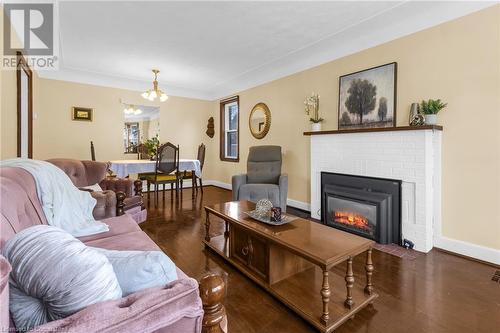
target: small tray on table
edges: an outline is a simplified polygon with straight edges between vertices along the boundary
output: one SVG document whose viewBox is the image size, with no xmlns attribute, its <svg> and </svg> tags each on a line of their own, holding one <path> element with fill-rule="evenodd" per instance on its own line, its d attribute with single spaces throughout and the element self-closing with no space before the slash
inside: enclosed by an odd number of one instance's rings
<svg viewBox="0 0 500 333">
<path fill-rule="evenodd" d="M 270 216 L 261 216 L 257 214 L 255 210 L 250 211 L 244 212 L 245 214 L 258 221 L 264 223 L 277 226 L 286 224 L 296 219 L 297 217 L 289 215 L 283 214 L 282 215 L 281 221 L 271 221 L 271 220 Z"/>
</svg>

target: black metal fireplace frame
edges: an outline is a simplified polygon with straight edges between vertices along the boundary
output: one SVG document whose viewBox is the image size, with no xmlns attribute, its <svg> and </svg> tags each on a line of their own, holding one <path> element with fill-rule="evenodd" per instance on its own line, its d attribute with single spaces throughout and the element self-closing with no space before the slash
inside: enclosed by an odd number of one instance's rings
<svg viewBox="0 0 500 333">
<path fill-rule="evenodd" d="M 327 193 L 332 197 L 332 192 L 327 190 L 327 188 L 335 188 L 336 192 L 335 197 L 356 201 L 356 198 L 352 196 L 352 190 L 358 190 L 359 195 L 357 199 L 359 202 L 373 205 L 377 205 L 377 200 L 363 200 L 363 193 L 374 193 L 377 198 L 388 194 L 391 195 L 390 210 L 389 214 L 391 214 L 396 223 L 392 224 L 392 230 L 381 230 L 378 225 L 376 232 L 389 233 L 387 238 L 393 243 L 400 245 L 402 244 L 401 222 L 402 217 L 401 206 L 402 202 L 401 187 L 402 181 L 394 179 L 381 178 L 326 172 L 321 172 L 321 220 L 323 224 L 343 230 L 348 232 L 344 228 L 337 226 L 332 226 L 327 223 L 327 211 L 326 207 Z M 342 189 L 351 189 L 351 194 L 347 196 L 342 195 Z M 371 238 L 359 232 L 351 230 L 349 231 L 364 237 Z M 379 215 L 384 209 L 377 209 Z M 380 240 L 380 233 L 374 236 Z"/>
</svg>

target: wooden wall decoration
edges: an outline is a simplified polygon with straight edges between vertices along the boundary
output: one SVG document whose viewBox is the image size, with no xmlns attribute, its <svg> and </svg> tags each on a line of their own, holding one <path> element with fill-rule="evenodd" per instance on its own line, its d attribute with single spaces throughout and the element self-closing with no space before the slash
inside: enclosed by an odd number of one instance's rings
<svg viewBox="0 0 500 333">
<path fill-rule="evenodd" d="M 211 116 L 208 120 L 207 128 L 206 133 L 210 138 L 213 138 L 215 133 L 214 126 L 214 118 L 212 117 Z"/>
</svg>

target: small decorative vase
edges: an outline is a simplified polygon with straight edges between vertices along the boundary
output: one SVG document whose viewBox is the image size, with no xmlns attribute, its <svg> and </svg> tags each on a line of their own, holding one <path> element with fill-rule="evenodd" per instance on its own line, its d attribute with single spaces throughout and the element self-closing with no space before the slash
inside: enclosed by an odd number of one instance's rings
<svg viewBox="0 0 500 333">
<path fill-rule="evenodd" d="M 270 220 L 273 222 L 281 222 L 282 216 L 282 211 L 280 207 L 274 207 L 272 208 L 271 209 L 271 215 Z"/>
<path fill-rule="evenodd" d="M 409 125 L 412 126 L 420 126 L 425 124 L 425 117 L 420 111 L 419 104 L 417 103 L 412 103 L 410 108 L 409 121 Z"/>
<path fill-rule="evenodd" d="M 313 132 L 317 131 L 321 131 L 321 123 L 319 122 L 317 123 L 311 123 L 311 129 Z"/>
<path fill-rule="evenodd" d="M 437 114 L 426 114 L 425 117 L 425 124 L 430 125 L 436 125 L 437 123 Z"/>
</svg>

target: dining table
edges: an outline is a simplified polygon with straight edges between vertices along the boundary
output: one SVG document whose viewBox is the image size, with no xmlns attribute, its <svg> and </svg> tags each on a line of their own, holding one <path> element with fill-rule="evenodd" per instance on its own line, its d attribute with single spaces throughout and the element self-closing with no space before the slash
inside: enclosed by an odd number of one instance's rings
<svg viewBox="0 0 500 333">
<path fill-rule="evenodd" d="M 156 160 L 114 160 L 110 162 L 110 170 L 114 172 L 117 176 L 121 178 L 129 176 L 131 174 L 137 174 L 142 173 L 155 172 Z M 192 171 L 192 194 L 194 198 L 195 192 L 195 186 L 197 191 L 195 176 L 201 178 L 201 165 L 199 159 L 179 159 L 179 164 L 178 171 Z M 147 191 L 151 190 L 148 187 Z"/>
<path fill-rule="evenodd" d="M 117 176 L 122 178 L 132 174 L 144 173 L 151 172 L 155 172 L 156 160 L 114 160 L 110 161 L 111 165 L 110 168 Z M 179 171 L 194 171 L 194 173 L 197 177 L 201 178 L 201 165 L 199 160 L 195 159 L 179 159 Z"/>
</svg>

